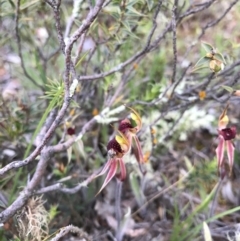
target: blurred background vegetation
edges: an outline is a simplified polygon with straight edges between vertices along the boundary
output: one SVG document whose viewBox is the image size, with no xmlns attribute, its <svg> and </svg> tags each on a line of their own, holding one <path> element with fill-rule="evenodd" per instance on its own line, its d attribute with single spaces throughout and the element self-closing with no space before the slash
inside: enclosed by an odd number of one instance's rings
<svg viewBox="0 0 240 241">
<path fill-rule="evenodd" d="M 234 171 L 231 176 L 225 178 L 214 200 L 214 191 L 219 180 L 215 152 L 217 144 L 217 126 L 218 118 L 228 102 L 230 122 L 239 129 L 240 110 L 239 105 L 239 97 L 231 95 L 223 86 L 228 86 L 234 90 L 239 90 L 240 40 L 239 26 L 240 16 L 240 5 L 238 1 L 196 1 L 115 0 L 106 2 L 98 17 L 74 45 L 72 56 L 79 82 L 67 113 L 50 141 L 51 145 L 65 141 L 81 131 L 84 125 L 106 108 L 114 109 L 126 103 L 138 111 L 142 117 L 143 127 L 139 137 L 147 160 L 146 167 L 147 172 L 144 176 L 139 172 L 134 155 L 130 153 L 126 159 L 128 176 L 124 184 L 121 204 L 124 216 L 123 224 L 124 240 L 179 240 L 208 240 L 206 228 L 202 232 L 202 223 L 206 221 L 211 232 L 212 240 L 238 240 L 240 216 L 236 208 L 240 205 L 239 172 L 239 145 L 238 134 L 234 142 L 236 147 Z M 58 111 L 63 102 L 64 89 L 63 76 L 66 67 L 59 43 L 52 9 L 42 0 L 21 0 L 17 38 L 16 33 L 16 0 L 0 0 L 0 146 L 0 162 L 1 168 L 13 161 L 22 160 L 27 157 L 38 143 L 36 139 L 47 117 L 53 110 Z M 70 223 L 82 228 L 94 240 L 114 240 L 114 232 L 116 225 L 114 206 L 114 194 L 115 184 L 113 180 L 96 198 L 95 195 L 103 182 L 103 178 L 98 178 L 77 193 L 71 195 L 60 192 L 49 192 L 42 197 L 48 218 L 42 225 L 41 240 L 50 240 L 50 234 Z M 67 187 L 73 187 L 86 178 L 105 163 L 107 159 L 106 145 L 113 134 L 119 120 L 125 118 L 129 112 L 125 110 L 94 124 L 83 137 L 65 152 L 60 152 L 51 158 L 40 187 L 46 187 L 55 183 L 62 183 Z M 15 200 L 35 170 L 36 165 L 34 161 L 27 166 L 7 173 L 0 181 L 1 192 L 0 199 L 1 211 Z M 60 9 L 61 28 L 66 42 L 70 36 L 83 22 L 95 1 L 76 1 L 63 0 Z M 225 70 L 215 73 L 208 67 L 194 71 L 194 65 L 207 53 L 202 46 L 202 41 L 211 44 L 226 60 Z M 22 232 L 16 216 L 1 228 L 0 240 L 37 240 L 34 235 Z M 139 58 L 109 75 L 101 77 L 101 73 L 109 71 L 129 59 L 145 47 L 154 24 L 157 24 L 152 37 L 152 46 Z M 80 240 L 73 235 L 66 236 L 66 240 Z M 168 24 L 172 21 L 175 25 L 167 29 Z M 153 19 L 159 6 L 160 9 L 155 20 Z M 154 44 L 155 40 L 160 37 L 160 41 Z M 69 128 L 73 129 L 74 133 L 69 133 Z M 202 11 L 193 11 L 202 8 Z"/>
</svg>

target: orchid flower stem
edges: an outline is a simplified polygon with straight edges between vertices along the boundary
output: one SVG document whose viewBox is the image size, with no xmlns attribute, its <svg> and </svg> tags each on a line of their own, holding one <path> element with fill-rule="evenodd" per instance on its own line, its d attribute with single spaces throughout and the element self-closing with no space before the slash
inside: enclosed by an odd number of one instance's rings
<svg viewBox="0 0 240 241">
<path fill-rule="evenodd" d="M 122 240 L 121 223 L 122 216 L 121 213 L 121 202 L 122 186 L 122 180 L 121 182 L 118 178 L 116 184 L 115 202 L 115 208 L 117 224 L 116 235 L 116 239 L 117 241 L 121 241 Z"/>
<path fill-rule="evenodd" d="M 218 185 L 214 195 L 212 203 L 209 214 L 209 218 L 208 216 L 209 219 L 213 217 L 216 205 L 218 195 L 221 185 L 222 187 L 223 179 L 221 178 L 219 178 Z"/>
</svg>

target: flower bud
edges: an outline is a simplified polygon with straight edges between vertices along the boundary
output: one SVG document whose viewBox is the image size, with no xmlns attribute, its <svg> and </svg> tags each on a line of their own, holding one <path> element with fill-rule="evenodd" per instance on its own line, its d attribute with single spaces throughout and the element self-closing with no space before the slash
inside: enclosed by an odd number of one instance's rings
<svg viewBox="0 0 240 241">
<path fill-rule="evenodd" d="M 220 61 L 216 60 L 211 60 L 209 63 L 209 67 L 212 71 L 216 73 L 223 69 L 224 67 L 224 66 Z"/>
</svg>

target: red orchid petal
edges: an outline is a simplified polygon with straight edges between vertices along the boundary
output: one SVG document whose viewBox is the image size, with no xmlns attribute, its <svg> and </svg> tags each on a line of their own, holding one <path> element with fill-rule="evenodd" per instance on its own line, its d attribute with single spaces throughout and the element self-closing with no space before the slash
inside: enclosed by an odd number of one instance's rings
<svg viewBox="0 0 240 241">
<path fill-rule="evenodd" d="M 101 172 L 94 176 L 94 178 L 96 178 L 106 173 L 111 165 L 111 164 L 114 160 L 113 159 L 109 159 L 101 171 Z"/>
<path fill-rule="evenodd" d="M 219 135 L 219 143 L 216 149 L 216 153 L 218 165 L 218 169 L 220 169 L 221 166 L 223 161 L 224 155 L 224 147 L 225 141 L 223 137 L 224 136 Z"/>
<path fill-rule="evenodd" d="M 130 133 L 126 133 L 125 135 L 128 141 L 130 146 L 132 146 L 132 139 L 133 135 Z"/>
<path fill-rule="evenodd" d="M 137 137 L 137 136 L 132 137 L 134 138 L 136 144 L 137 150 L 137 156 L 136 154 L 137 158 L 137 161 L 140 163 L 144 163 L 144 158 L 141 146 L 139 141 Z"/>
<path fill-rule="evenodd" d="M 97 194 L 96 193 L 96 197 L 106 186 L 112 179 L 115 175 L 117 170 L 118 165 L 117 160 L 112 160 L 111 163 L 108 174 L 107 175 L 101 188 Z"/>
<path fill-rule="evenodd" d="M 121 121 L 119 125 L 118 130 L 125 134 L 125 132 L 129 131 L 129 129 L 133 128 L 132 124 L 131 123 L 128 119 L 125 119 Z"/>
<path fill-rule="evenodd" d="M 231 173 L 234 161 L 234 152 L 235 148 L 232 142 L 230 141 L 226 141 L 227 152 L 228 158 L 230 169 L 230 173 Z"/>
<path fill-rule="evenodd" d="M 123 181 L 126 179 L 126 168 L 124 163 L 122 159 L 119 159 L 120 171 L 120 180 Z"/>
</svg>

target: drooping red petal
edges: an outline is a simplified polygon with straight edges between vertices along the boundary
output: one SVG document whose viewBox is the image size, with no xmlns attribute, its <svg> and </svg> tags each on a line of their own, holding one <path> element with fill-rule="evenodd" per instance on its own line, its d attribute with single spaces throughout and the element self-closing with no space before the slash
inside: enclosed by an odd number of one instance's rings
<svg viewBox="0 0 240 241">
<path fill-rule="evenodd" d="M 116 164 L 118 164 L 116 159 L 115 159 L 111 161 L 111 165 L 110 165 L 108 173 L 100 190 L 99 191 L 96 195 L 97 196 L 106 186 L 112 179 L 115 175 L 117 170 L 118 165 Z"/>
<path fill-rule="evenodd" d="M 120 173 L 120 180 L 123 181 L 126 179 L 126 169 L 125 165 L 123 161 L 123 159 L 119 159 Z"/>
<path fill-rule="evenodd" d="M 232 142 L 229 140 L 230 141 L 226 141 L 227 152 L 229 164 L 230 169 L 230 173 L 231 173 L 234 161 L 234 152 L 235 148 Z"/>
<path fill-rule="evenodd" d="M 141 146 L 139 141 L 137 137 L 138 136 L 133 136 L 134 139 L 136 144 L 137 150 L 137 154 L 136 152 L 137 156 L 136 154 L 137 160 L 139 163 L 144 163 L 144 158 Z"/>
<path fill-rule="evenodd" d="M 93 177 L 96 178 L 106 173 L 108 170 L 110 166 L 113 161 L 112 159 L 109 159 L 103 168 L 100 173 L 99 173 L 95 176 Z"/>
<path fill-rule="evenodd" d="M 219 143 L 216 149 L 216 153 L 218 165 L 218 169 L 219 171 L 222 164 L 224 156 L 224 147 L 225 141 L 223 137 L 224 136 L 219 135 Z"/>
</svg>

